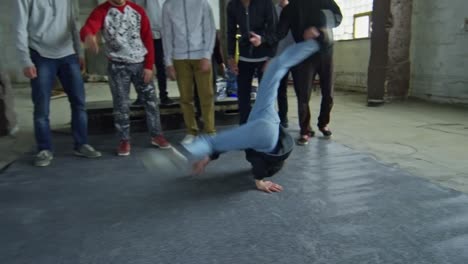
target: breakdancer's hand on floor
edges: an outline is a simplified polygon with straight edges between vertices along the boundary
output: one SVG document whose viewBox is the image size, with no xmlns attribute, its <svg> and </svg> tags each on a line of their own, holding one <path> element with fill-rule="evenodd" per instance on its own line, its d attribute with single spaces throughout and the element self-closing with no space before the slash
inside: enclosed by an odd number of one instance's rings
<svg viewBox="0 0 468 264">
<path fill-rule="evenodd" d="M 255 181 L 257 189 L 268 193 L 279 192 L 281 192 L 283 189 L 281 185 L 274 183 L 270 181 L 258 180 Z"/>
<path fill-rule="evenodd" d="M 210 157 L 207 156 L 201 160 L 197 161 L 198 162 L 193 163 L 192 168 L 192 174 L 194 175 L 198 175 L 204 172 L 204 171 L 206 167 L 209 163 L 211 161 Z"/>
</svg>

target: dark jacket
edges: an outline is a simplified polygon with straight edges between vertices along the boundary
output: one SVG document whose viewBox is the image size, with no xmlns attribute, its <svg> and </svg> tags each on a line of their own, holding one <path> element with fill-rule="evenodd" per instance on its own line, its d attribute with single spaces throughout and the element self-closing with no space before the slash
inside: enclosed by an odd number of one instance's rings
<svg viewBox="0 0 468 264">
<path fill-rule="evenodd" d="M 227 6 L 227 37 L 228 53 L 229 57 L 234 57 L 236 46 L 236 36 L 239 28 L 239 32 L 241 36 L 239 40 L 239 52 L 241 57 L 252 58 L 274 57 L 276 44 L 272 45 L 262 45 L 258 47 L 254 47 L 249 40 L 250 35 L 249 32 L 254 32 L 264 37 L 267 34 L 276 30 L 277 22 L 278 18 L 272 0 L 251 0 L 249 7 L 246 9 L 240 0 L 231 0 Z"/>
<path fill-rule="evenodd" d="M 279 139 L 274 151 L 271 153 L 258 152 L 252 149 L 246 150 L 246 159 L 251 163 L 252 167 L 252 172 L 256 180 L 261 180 L 267 177 L 271 177 L 272 176 L 282 169 L 285 161 L 289 156 L 293 149 L 294 145 L 294 141 L 290 134 L 288 133 L 286 129 L 281 126 L 280 127 Z M 220 153 L 214 153 L 209 157 L 213 160 L 219 157 Z"/>
<path fill-rule="evenodd" d="M 313 26 L 319 29 L 330 27 L 335 27 L 339 26 L 342 20 L 342 14 L 340 9 L 334 0 L 290 0 L 290 2 L 281 12 L 276 32 L 274 32 L 265 36 L 264 41 L 269 46 L 273 45 L 286 36 L 290 29 L 294 39 L 297 43 L 303 41 L 303 34 L 306 29 Z M 330 36 L 323 36 L 318 40 L 323 41 L 328 41 Z M 329 42 L 330 43 L 320 43 L 329 46 L 333 43 Z M 326 14 L 330 14 L 330 18 L 328 20 Z M 325 32 L 321 32 L 325 34 L 332 34 Z"/>
</svg>

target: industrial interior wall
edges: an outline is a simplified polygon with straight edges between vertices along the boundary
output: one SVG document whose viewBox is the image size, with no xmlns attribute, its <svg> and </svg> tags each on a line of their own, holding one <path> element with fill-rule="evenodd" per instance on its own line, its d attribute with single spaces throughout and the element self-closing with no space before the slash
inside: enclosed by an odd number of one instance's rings
<svg viewBox="0 0 468 264">
<path fill-rule="evenodd" d="M 27 79 L 23 75 L 22 71 L 21 66 L 18 59 L 15 44 L 15 34 L 13 25 L 14 21 L 14 1 L 2 1 L 0 12 L 0 46 L 2 57 L 2 64 L 5 70 L 9 75 L 12 82 L 27 82 Z"/>
<path fill-rule="evenodd" d="M 356 91 L 363 92 L 367 92 L 367 81 L 370 52 L 370 39 L 368 38 L 362 39 L 348 40 L 336 41 L 334 45 L 334 71 L 335 87 L 340 90 Z"/>
<path fill-rule="evenodd" d="M 411 58 L 411 77 L 410 96 L 432 101 L 464 104 L 468 104 L 468 12 L 468 0 L 452 0 L 448 1 L 432 0 L 413 0 L 413 4 Z"/>
</svg>

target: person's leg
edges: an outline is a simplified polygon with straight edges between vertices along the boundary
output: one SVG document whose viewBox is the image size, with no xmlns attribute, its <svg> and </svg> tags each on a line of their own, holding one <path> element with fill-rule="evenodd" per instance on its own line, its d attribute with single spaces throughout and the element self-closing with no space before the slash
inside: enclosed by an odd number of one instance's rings
<svg viewBox="0 0 468 264">
<path fill-rule="evenodd" d="M 164 51 L 162 41 L 162 39 L 155 39 L 154 41 L 155 55 L 155 63 L 157 74 L 157 79 L 160 98 L 162 104 L 170 104 L 174 103 L 168 96 L 167 86 L 167 82 L 166 69 L 164 61 Z"/>
<path fill-rule="evenodd" d="M 247 120 L 249 116 L 251 109 L 251 99 L 252 83 L 253 77 L 255 70 L 254 63 L 239 61 L 238 66 L 239 72 L 237 78 L 238 89 L 237 92 L 238 99 L 239 121 L 240 124 L 244 124 Z"/>
<path fill-rule="evenodd" d="M 87 119 L 87 115 L 85 107 L 85 97 L 84 84 L 82 79 L 78 56 L 76 55 L 72 55 L 59 60 L 58 77 L 68 97 L 71 106 L 72 118 L 72 133 L 75 143 L 74 148 L 77 149 L 81 146 L 88 143 Z"/>
<path fill-rule="evenodd" d="M 260 85 L 263 75 L 267 61 L 263 61 L 261 62 L 257 62 L 253 63 L 255 68 L 254 73 L 254 77 L 257 77 L 258 85 Z M 252 86 L 251 94 L 254 93 L 255 93 L 255 97 L 254 97 L 256 100 L 256 97 L 259 87 L 254 87 Z"/>
<path fill-rule="evenodd" d="M 255 63 L 256 70 L 256 74 L 259 85 L 260 84 L 263 77 L 264 72 L 265 68 L 265 64 L 268 63 L 265 61 L 263 62 L 259 62 Z"/>
<path fill-rule="evenodd" d="M 32 96 L 32 100 L 34 104 L 34 126 L 37 149 L 39 152 L 43 150 L 52 150 L 50 127 L 49 118 L 50 100 L 52 88 L 58 71 L 58 61 L 53 59 L 49 59 L 42 57 L 35 51 L 31 51 L 31 58 L 37 70 L 37 77 L 31 80 Z"/>
<path fill-rule="evenodd" d="M 186 128 L 188 135 L 198 135 L 198 126 L 195 118 L 194 107 L 194 97 L 193 93 L 194 77 L 194 70 L 190 60 L 174 60 L 174 65 L 176 72 L 177 81 L 180 94 L 180 104 L 183 115 Z"/>
<path fill-rule="evenodd" d="M 158 104 L 157 97 L 154 85 L 152 81 L 146 84 L 143 78 L 144 66 L 141 62 L 140 64 L 132 64 L 128 66 L 128 69 L 131 73 L 131 80 L 139 96 L 139 97 L 143 99 L 143 104 L 145 108 L 147 125 L 150 136 L 153 137 L 159 136 L 163 134 L 162 131 L 160 117 L 160 113 Z"/>
<path fill-rule="evenodd" d="M 184 144 L 184 146 L 195 160 L 203 158 L 212 154 L 213 153 L 220 153 L 237 150 L 253 149 L 260 152 L 271 152 L 276 146 L 278 140 L 279 132 L 278 124 L 266 119 L 256 119 L 231 129 L 222 131 L 215 136 L 204 135 L 197 138 L 192 144 Z"/>
<path fill-rule="evenodd" d="M 129 101 L 129 93 L 131 81 L 131 73 L 128 68 L 127 64 L 116 63 L 114 62 L 109 62 L 108 67 L 109 84 L 112 96 L 113 103 L 113 107 L 114 123 L 118 136 L 121 141 L 129 141 L 130 139 Z"/>
<path fill-rule="evenodd" d="M 313 81 L 316 71 L 314 66 L 314 62 L 316 55 L 312 56 L 303 62 L 292 69 L 291 71 L 293 78 L 294 85 L 294 89 L 296 94 L 298 107 L 298 114 L 300 130 L 300 136 L 308 136 L 314 133 L 310 125 L 310 117 L 311 119 L 309 103 L 313 85 Z"/>
<path fill-rule="evenodd" d="M 288 109 L 288 101 L 287 94 L 288 80 L 289 74 L 287 73 L 280 82 L 280 84 L 278 90 L 277 102 L 278 106 L 278 113 L 280 120 L 282 126 L 287 128 L 288 126 L 288 119 L 287 115 Z"/>
<path fill-rule="evenodd" d="M 242 150 L 250 148 L 260 152 L 271 152 L 276 145 L 278 140 L 279 130 L 279 119 L 274 107 L 274 103 L 277 95 L 277 91 L 280 81 L 289 69 L 315 52 L 320 48 L 315 41 L 308 41 L 292 45 L 288 48 L 279 56 L 273 59 L 269 64 L 265 72 L 258 91 L 258 98 L 254 105 L 250 116 L 247 123 L 235 128 L 224 131 L 213 137 L 201 137 L 191 144 L 184 145 L 190 153 L 197 158 L 201 158 L 214 152 L 225 152 L 233 150 Z"/>
<path fill-rule="evenodd" d="M 213 89 L 215 95 L 216 93 L 216 86 L 218 75 L 218 68 L 219 66 L 213 56 L 211 61 L 212 65 L 212 75 Z"/>
<path fill-rule="evenodd" d="M 331 135 L 331 132 L 323 132 L 325 131 L 329 131 L 327 127 L 330 121 L 330 113 L 332 109 L 333 105 L 333 70 L 332 53 L 331 51 L 321 55 L 321 62 L 318 73 L 320 78 L 320 83 L 322 99 L 321 102 L 320 114 L 318 120 L 318 128 L 326 135 Z M 325 127 L 328 130 L 324 130 Z"/>
<path fill-rule="evenodd" d="M 195 78 L 194 79 L 194 103 L 196 111 L 196 119 L 200 119 L 202 111 L 201 108 L 200 102 L 200 98 L 198 92 L 197 84 Z"/>
<path fill-rule="evenodd" d="M 201 112 L 204 123 L 204 132 L 208 134 L 212 134 L 216 133 L 215 124 L 214 95 L 214 91 L 212 85 L 212 74 L 211 70 L 208 72 L 200 72 L 199 64 L 200 66 L 199 60 L 195 60 L 197 61 L 193 61 L 193 67 L 195 70 L 195 76 L 197 91 L 199 96 Z"/>
</svg>

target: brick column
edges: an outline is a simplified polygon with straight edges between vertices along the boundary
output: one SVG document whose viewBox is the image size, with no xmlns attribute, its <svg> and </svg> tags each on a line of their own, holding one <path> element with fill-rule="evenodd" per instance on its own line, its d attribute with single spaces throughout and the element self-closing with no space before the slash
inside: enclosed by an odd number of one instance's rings
<svg viewBox="0 0 468 264">
<path fill-rule="evenodd" d="M 388 63 L 387 84 L 387 95 L 388 99 L 406 99 L 408 95 L 410 82 L 410 55 L 411 33 L 412 1 L 413 0 L 392 0 L 391 5 L 391 11 L 393 19 L 393 26 L 389 34 L 388 52 L 389 59 Z"/>
<path fill-rule="evenodd" d="M 373 6 L 372 17 L 373 21 L 372 25 L 371 44 L 371 52 L 368 73 L 368 105 L 371 106 L 379 105 L 384 103 L 385 90 L 388 61 L 388 47 L 389 31 L 391 24 L 390 4 L 391 0 L 374 0 Z"/>
</svg>

